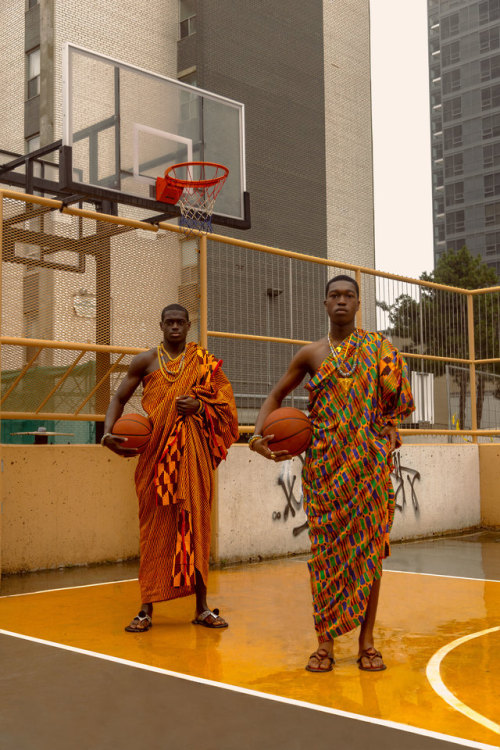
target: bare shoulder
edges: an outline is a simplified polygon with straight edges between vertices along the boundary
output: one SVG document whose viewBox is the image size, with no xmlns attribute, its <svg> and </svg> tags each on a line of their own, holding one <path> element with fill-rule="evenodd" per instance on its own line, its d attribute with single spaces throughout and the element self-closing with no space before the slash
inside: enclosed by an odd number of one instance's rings
<svg viewBox="0 0 500 750">
<path fill-rule="evenodd" d="M 136 375 L 140 375 L 147 374 L 156 363 L 157 357 L 157 351 L 155 347 L 135 355 L 131 361 L 129 368 L 129 372 Z M 152 368 L 156 370 L 156 367 Z"/>
<path fill-rule="evenodd" d="M 314 374 L 319 368 L 329 353 L 328 337 L 324 337 L 307 345 L 306 345 L 300 349 L 296 357 L 298 358 L 300 363 L 310 374 Z"/>
</svg>

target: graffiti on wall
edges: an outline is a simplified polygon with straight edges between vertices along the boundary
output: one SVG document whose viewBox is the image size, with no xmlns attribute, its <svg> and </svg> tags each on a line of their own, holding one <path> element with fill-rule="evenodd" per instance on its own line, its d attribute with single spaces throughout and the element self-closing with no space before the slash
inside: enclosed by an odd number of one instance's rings
<svg viewBox="0 0 500 750">
<path fill-rule="evenodd" d="M 419 514 L 419 504 L 415 486 L 415 482 L 421 480 L 421 475 L 417 470 L 401 465 L 400 451 L 398 450 L 393 455 L 393 470 L 391 477 L 395 494 L 395 505 L 396 509 L 402 512 L 407 504 L 407 490 L 409 495 L 412 507 L 416 516 Z M 407 486 L 405 483 L 405 478 L 407 481 Z"/>
<path fill-rule="evenodd" d="M 283 511 L 274 511 L 272 515 L 273 520 L 277 521 L 282 519 L 286 522 L 290 517 L 295 518 L 298 513 L 303 509 L 303 497 L 302 486 L 300 478 L 300 470 L 297 474 L 294 470 L 294 462 L 290 460 L 281 463 L 280 470 L 280 474 L 278 478 L 278 484 L 281 488 L 284 494 L 285 504 Z M 308 528 L 307 521 L 291 529 L 293 536 L 297 536 Z M 304 460 L 302 456 L 298 456 L 302 466 L 304 464 Z"/>
<path fill-rule="evenodd" d="M 286 461 L 281 463 L 279 476 L 277 482 L 283 492 L 285 503 L 283 510 L 273 511 L 271 520 L 276 521 L 294 519 L 303 509 L 303 496 L 300 472 L 294 470 L 295 465 L 293 461 Z M 402 465 L 400 452 L 396 451 L 393 455 L 393 469 L 391 477 L 395 495 L 395 508 L 402 513 L 410 503 L 415 515 L 419 515 L 420 510 L 415 483 L 421 480 L 421 475 L 417 470 Z M 297 536 L 308 529 L 307 521 L 292 528 L 292 536 Z M 304 464 L 303 456 L 299 456 L 300 463 Z"/>
</svg>

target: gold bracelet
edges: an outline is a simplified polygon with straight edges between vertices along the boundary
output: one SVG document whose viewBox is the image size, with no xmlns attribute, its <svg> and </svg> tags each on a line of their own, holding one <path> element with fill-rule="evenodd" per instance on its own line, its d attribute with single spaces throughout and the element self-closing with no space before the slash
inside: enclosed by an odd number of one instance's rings
<svg viewBox="0 0 500 750">
<path fill-rule="evenodd" d="M 200 405 L 198 409 L 195 413 L 196 414 L 200 414 L 202 411 L 204 406 L 203 401 L 200 400 L 202 399 L 197 399 L 200 401 Z"/>
<path fill-rule="evenodd" d="M 249 439 L 248 444 L 249 447 L 252 451 L 252 444 L 257 440 L 262 439 L 263 436 L 259 434 L 255 434 Z"/>
</svg>

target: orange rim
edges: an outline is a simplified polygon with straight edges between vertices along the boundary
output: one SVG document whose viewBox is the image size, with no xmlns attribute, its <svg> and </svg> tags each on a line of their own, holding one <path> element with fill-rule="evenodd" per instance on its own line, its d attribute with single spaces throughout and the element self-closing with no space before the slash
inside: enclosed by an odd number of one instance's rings
<svg viewBox="0 0 500 750">
<path fill-rule="evenodd" d="M 197 162 L 186 162 L 173 165 L 166 170 L 164 174 L 166 180 L 172 185 L 183 188 L 190 187 L 207 187 L 215 185 L 225 179 L 228 175 L 229 169 L 223 165 L 211 162 L 205 162 L 199 161 Z M 215 177 L 200 180 L 186 179 L 180 179 L 170 174 L 175 169 L 184 167 L 188 168 L 192 166 L 210 167 L 223 170 L 223 173 Z"/>
</svg>

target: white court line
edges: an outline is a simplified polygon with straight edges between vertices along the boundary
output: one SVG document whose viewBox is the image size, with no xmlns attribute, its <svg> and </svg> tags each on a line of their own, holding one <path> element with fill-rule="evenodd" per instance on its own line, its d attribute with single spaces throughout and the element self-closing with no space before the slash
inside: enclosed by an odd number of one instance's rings
<svg viewBox="0 0 500 750">
<path fill-rule="evenodd" d="M 116 583 L 124 583 L 132 581 L 138 581 L 138 577 L 128 579 L 116 580 L 71 586 L 62 586 L 51 589 L 47 589 L 8 595 L 0 595 L 0 600 L 10 598 L 62 591 L 74 590 L 86 588 L 109 585 Z M 383 574 L 392 573 L 433 577 L 467 581 L 485 582 L 500 583 L 500 580 L 496 579 L 475 578 L 460 576 L 456 576 L 441 574 L 436 574 L 414 571 L 384 569 Z M 221 570 L 232 569 L 245 566 L 239 565 L 227 566 Z M 289 560 L 290 563 L 305 563 L 308 561 L 292 559 Z M 252 563 L 252 565 L 260 565 L 265 563 L 260 562 L 258 563 Z"/>
<path fill-rule="evenodd" d="M 427 678 L 431 686 L 440 697 L 454 709 L 460 712 L 469 718 L 496 733 L 500 735 L 500 725 L 475 711 L 457 698 L 445 685 L 440 674 L 440 665 L 445 656 L 451 651 L 457 647 L 468 641 L 500 630 L 500 626 L 491 628 L 468 635 L 455 640 L 438 650 L 429 661 L 426 670 Z"/>
<path fill-rule="evenodd" d="M 377 719 L 316 704 L 262 692 L 242 687 L 193 676 L 104 654 L 17 633 L 0 629 L 0 634 L 24 640 L 123 665 L 184 680 L 190 682 L 218 688 L 284 704 L 291 705 L 358 721 L 364 722 L 449 742 L 459 745 L 480 750 L 498 750 L 497 746 L 477 742 L 411 726 L 389 720 Z"/>
<path fill-rule="evenodd" d="M 2 596 L 0 593 L 0 601 L 3 599 L 27 596 L 37 594 L 50 593 L 58 591 L 64 591 L 101 586 L 111 585 L 115 583 L 123 583 L 131 581 L 138 581 L 138 578 L 133 578 L 129 579 L 117 580 L 91 583 L 92 584 L 85 584 L 74 586 L 66 586 L 56 587 L 52 589 L 39 590 L 30 592 L 24 592 L 17 594 L 6 595 Z"/>
<path fill-rule="evenodd" d="M 384 569 L 383 572 L 384 574 L 389 573 L 402 573 L 410 575 L 417 575 L 451 579 L 467 581 L 474 581 L 485 582 L 500 583 L 500 579 L 481 578 L 477 578 L 462 576 L 456 576 L 444 574 L 436 574 L 416 571 L 394 570 L 388 569 Z"/>
</svg>

